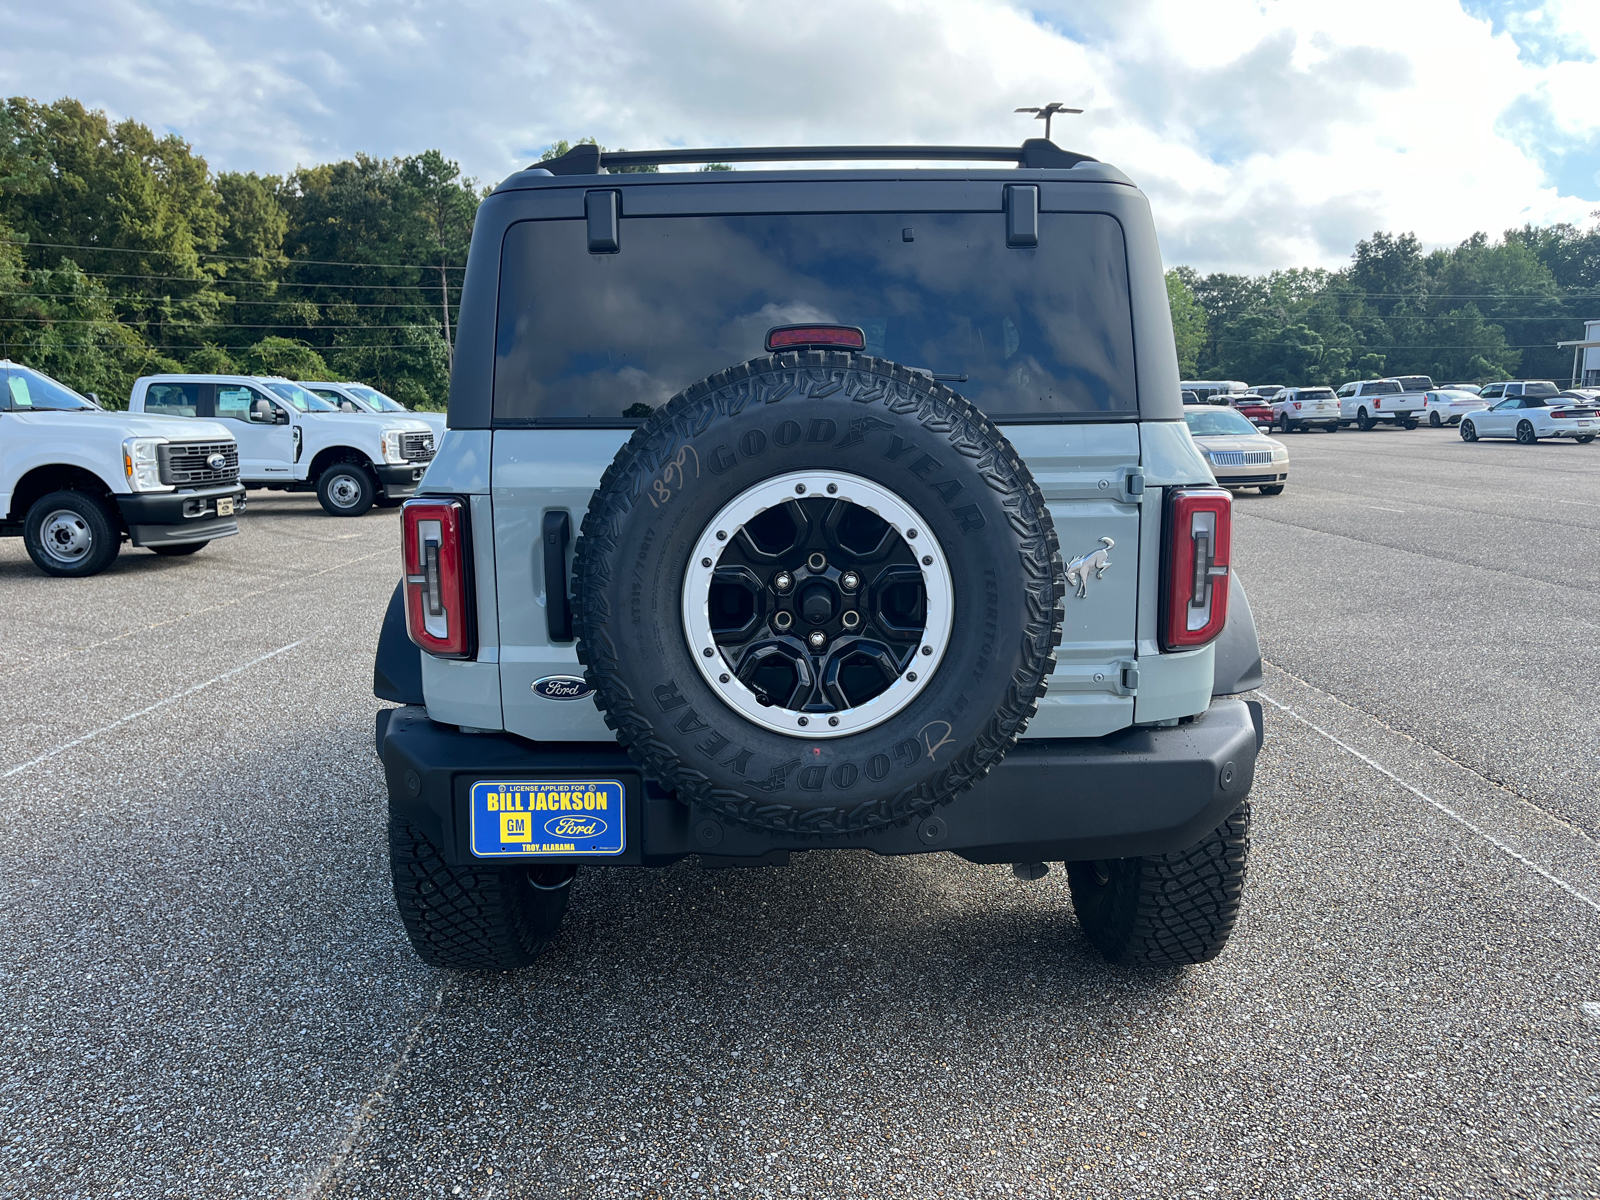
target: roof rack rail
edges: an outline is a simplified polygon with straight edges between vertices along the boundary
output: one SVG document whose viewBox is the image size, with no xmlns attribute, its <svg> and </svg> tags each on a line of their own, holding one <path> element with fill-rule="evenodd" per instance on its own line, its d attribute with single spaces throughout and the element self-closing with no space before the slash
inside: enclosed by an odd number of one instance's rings
<svg viewBox="0 0 1600 1200">
<path fill-rule="evenodd" d="M 637 151 L 602 151 L 592 143 L 573 146 L 566 154 L 532 165 L 558 175 L 588 175 L 614 168 L 723 162 L 789 162 L 857 160 L 932 160 L 1012 162 L 1026 168 L 1069 169 L 1082 162 L 1099 161 L 1089 156 L 1065 150 L 1046 139 L 1028 139 L 1019 147 L 947 146 L 863 146 L 755 147 Z"/>
</svg>

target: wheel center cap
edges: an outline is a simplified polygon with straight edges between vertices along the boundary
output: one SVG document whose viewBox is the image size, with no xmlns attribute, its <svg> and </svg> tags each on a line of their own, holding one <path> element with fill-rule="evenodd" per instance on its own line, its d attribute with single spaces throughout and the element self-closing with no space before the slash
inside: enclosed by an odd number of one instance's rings
<svg viewBox="0 0 1600 1200">
<path fill-rule="evenodd" d="M 801 593 L 799 607 L 802 614 L 808 622 L 817 625 L 824 624 L 835 616 L 836 606 L 832 588 L 828 585 L 820 582 L 807 586 Z"/>
</svg>

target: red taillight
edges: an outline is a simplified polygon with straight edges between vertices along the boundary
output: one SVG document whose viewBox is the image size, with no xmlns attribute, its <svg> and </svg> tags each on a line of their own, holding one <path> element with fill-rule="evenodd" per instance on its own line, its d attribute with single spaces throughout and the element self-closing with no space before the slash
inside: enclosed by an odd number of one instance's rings
<svg viewBox="0 0 1600 1200">
<path fill-rule="evenodd" d="M 1231 537 L 1231 495 L 1222 489 L 1173 489 L 1167 502 L 1165 583 L 1163 589 L 1164 647 L 1169 650 L 1190 649 L 1210 642 L 1219 635 L 1227 620 Z"/>
<path fill-rule="evenodd" d="M 1549 414 L 1553 418 L 1568 418 L 1574 415 L 1571 411 L 1552 409 Z"/>
<path fill-rule="evenodd" d="M 1296 401 L 1292 402 L 1295 409 L 1299 410 L 1302 406 L 1301 402 Z"/>
<path fill-rule="evenodd" d="M 421 499 L 408 501 L 402 508 L 404 576 L 408 635 L 418 647 L 438 657 L 463 658 L 471 655 L 471 629 L 464 543 L 464 509 L 461 502 Z"/>
<path fill-rule="evenodd" d="M 1374 409 L 1381 409 L 1382 400 L 1380 396 L 1373 399 L 1373 405 Z"/>
<path fill-rule="evenodd" d="M 857 327 L 821 324 L 809 324 L 775 327 L 769 330 L 766 336 L 766 347 L 769 352 L 787 349 L 830 348 L 862 350 L 865 345 L 864 329 Z"/>
</svg>

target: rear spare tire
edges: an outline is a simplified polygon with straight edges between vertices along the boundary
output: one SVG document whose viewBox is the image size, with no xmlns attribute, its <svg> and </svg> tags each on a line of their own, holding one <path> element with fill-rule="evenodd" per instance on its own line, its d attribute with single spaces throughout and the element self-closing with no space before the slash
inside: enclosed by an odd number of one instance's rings
<svg viewBox="0 0 1600 1200">
<path fill-rule="evenodd" d="M 971 403 L 921 373 L 866 355 L 812 351 L 756 359 L 696 383 L 654 413 L 619 452 L 591 501 L 575 556 L 578 654 L 605 718 L 633 757 L 681 798 L 722 821 L 793 836 L 866 832 L 925 818 L 986 774 L 1016 742 L 1044 691 L 1060 639 L 1064 586 L 1055 530 L 1036 484 L 1005 437 Z"/>
</svg>

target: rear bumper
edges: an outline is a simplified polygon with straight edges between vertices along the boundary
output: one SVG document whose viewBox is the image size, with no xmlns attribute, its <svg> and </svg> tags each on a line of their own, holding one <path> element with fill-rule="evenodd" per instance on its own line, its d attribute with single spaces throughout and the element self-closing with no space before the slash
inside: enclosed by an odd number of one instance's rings
<svg viewBox="0 0 1600 1200">
<path fill-rule="evenodd" d="M 748 830 L 687 806 L 642 773 L 618 745 L 606 743 L 536 744 L 508 734 L 469 734 L 430 720 L 420 705 L 379 711 L 376 744 L 383 763 L 393 816 L 419 827 L 450 863 L 470 863 L 469 810 L 470 789 L 477 780 L 617 779 L 625 786 L 627 850 L 607 860 L 620 865 L 665 865 L 696 852 L 711 866 L 781 861 L 792 850 L 858 847 L 886 855 L 950 851 L 977 863 L 1072 861 L 1158 854 L 1186 849 L 1215 827 L 1248 795 L 1262 734 L 1260 703 L 1221 697 L 1192 722 L 1167 728 L 1132 728 L 1098 739 L 1024 739 L 985 780 L 924 821 L 868 834 L 801 838 Z"/>
<path fill-rule="evenodd" d="M 116 499 L 133 544 L 139 547 L 213 540 L 237 534 L 238 527 L 234 516 L 221 517 L 217 516 L 217 499 L 232 498 L 236 514 L 244 510 L 246 491 L 241 483 L 226 486 L 169 493 L 118 495 Z"/>
<path fill-rule="evenodd" d="M 382 465 L 375 468 L 376 474 L 386 497 L 390 499 L 408 498 L 413 495 L 426 470 L 426 464 L 402 464 L 398 465 Z"/>
</svg>

